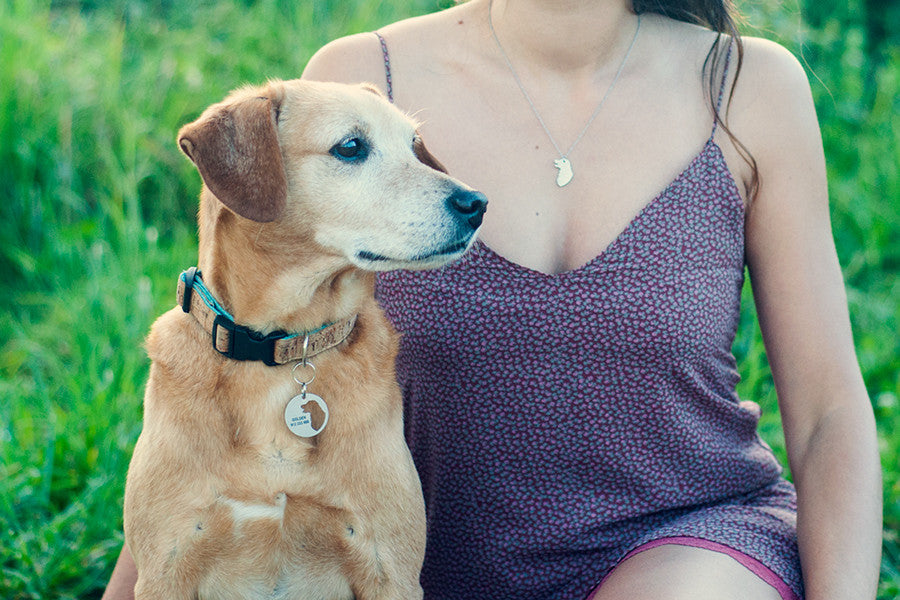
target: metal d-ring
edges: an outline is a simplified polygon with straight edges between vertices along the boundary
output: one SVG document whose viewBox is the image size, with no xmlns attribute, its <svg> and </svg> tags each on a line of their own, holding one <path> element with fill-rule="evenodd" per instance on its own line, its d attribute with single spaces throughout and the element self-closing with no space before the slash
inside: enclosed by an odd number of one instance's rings
<svg viewBox="0 0 900 600">
<path fill-rule="evenodd" d="M 305 392 L 306 388 L 316 379 L 316 367 L 309 361 L 296 363 L 292 370 L 292 378 L 297 384 L 301 386 L 303 392 Z M 310 367 L 312 370 L 311 377 L 306 381 L 299 379 L 296 373 L 297 368 L 302 366 L 305 367 Z"/>
<path fill-rule="evenodd" d="M 301 363 L 307 364 L 307 355 L 310 337 L 308 332 L 306 332 L 305 335 L 302 348 Z"/>
</svg>

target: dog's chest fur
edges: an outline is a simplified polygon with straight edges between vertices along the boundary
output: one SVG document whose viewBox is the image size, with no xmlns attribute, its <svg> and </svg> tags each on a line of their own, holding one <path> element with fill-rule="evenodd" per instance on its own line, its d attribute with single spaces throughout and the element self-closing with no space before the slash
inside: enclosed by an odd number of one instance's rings
<svg viewBox="0 0 900 600">
<path fill-rule="evenodd" d="M 205 554 L 207 549 L 218 557 L 198 584 L 201 598 L 352 598 L 346 565 L 356 563 L 378 564 L 378 555 L 373 537 L 363 524 L 368 521 L 366 508 L 361 500 L 335 490 L 329 466 L 315 464 L 314 450 L 301 440 L 274 440 L 267 444 L 246 444 L 223 464 L 220 471 L 211 473 L 206 499 L 194 512 L 196 522 L 190 532 L 193 553 Z"/>
<path fill-rule="evenodd" d="M 187 347 L 208 343 L 177 310 L 162 317 L 155 329 L 169 335 L 152 335 L 147 344 L 153 360 L 139 457 L 153 457 L 153 464 L 137 470 L 147 487 L 156 491 L 165 523 L 149 524 L 166 536 L 149 540 L 167 556 L 168 569 L 201 571 L 197 586 L 202 598 L 354 598 L 350 581 L 368 580 L 376 588 L 383 559 L 392 560 L 391 540 L 376 539 L 376 532 L 387 512 L 381 498 L 394 499 L 398 493 L 415 497 L 417 482 L 408 476 L 412 466 L 396 459 L 404 456 L 399 402 L 392 371 L 376 379 L 358 368 L 348 372 L 338 351 L 319 360 L 317 379 L 309 391 L 321 394 L 330 407 L 329 425 L 315 438 L 303 440 L 290 432 L 284 421 L 284 406 L 300 389 L 287 368 L 219 361 L 212 365 L 185 365 L 177 361 Z M 370 477 L 375 471 L 384 477 L 361 488 L 354 481 Z M 184 383 L 197 379 L 197 371 L 214 375 L 196 383 L 192 392 Z M 166 474 L 160 465 L 170 465 Z"/>
</svg>

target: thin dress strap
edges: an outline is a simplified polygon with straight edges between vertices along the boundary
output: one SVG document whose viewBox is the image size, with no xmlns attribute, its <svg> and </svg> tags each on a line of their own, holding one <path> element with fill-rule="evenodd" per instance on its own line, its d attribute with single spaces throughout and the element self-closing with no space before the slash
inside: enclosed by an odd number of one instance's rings
<svg viewBox="0 0 900 600">
<path fill-rule="evenodd" d="M 721 109 L 727 82 L 731 56 L 734 43 L 730 41 L 726 52 L 725 61 L 716 108 L 715 117 L 710 138 L 711 141 L 714 137 L 720 120 L 723 120 L 721 116 Z"/>
<path fill-rule="evenodd" d="M 382 50 L 386 77 L 386 86 L 387 96 L 390 102 L 393 103 L 392 77 L 389 54 L 385 39 L 377 31 L 372 33 L 374 33 L 380 42 Z"/>
</svg>

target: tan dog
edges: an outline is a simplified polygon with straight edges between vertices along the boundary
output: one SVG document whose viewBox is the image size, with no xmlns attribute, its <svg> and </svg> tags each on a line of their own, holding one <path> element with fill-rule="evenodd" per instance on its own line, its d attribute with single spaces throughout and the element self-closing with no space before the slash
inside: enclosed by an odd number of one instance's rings
<svg viewBox="0 0 900 600">
<path fill-rule="evenodd" d="M 423 596 L 418 580 L 425 544 L 424 510 L 419 481 L 403 437 L 401 396 L 393 374 L 397 337 L 372 297 L 375 270 L 436 267 L 460 256 L 472 242 L 485 208 L 484 197 L 447 176 L 420 143 L 414 124 L 369 87 L 277 80 L 263 87 L 238 90 L 180 131 L 178 144 L 196 165 L 204 181 L 199 216 L 199 263 L 203 275 L 181 274 L 178 306 L 157 319 L 146 343 L 153 362 L 145 396 L 144 425 L 129 470 L 125 499 L 125 536 L 138 568 L 137 599 L 411 599 Z"/>
</svg>

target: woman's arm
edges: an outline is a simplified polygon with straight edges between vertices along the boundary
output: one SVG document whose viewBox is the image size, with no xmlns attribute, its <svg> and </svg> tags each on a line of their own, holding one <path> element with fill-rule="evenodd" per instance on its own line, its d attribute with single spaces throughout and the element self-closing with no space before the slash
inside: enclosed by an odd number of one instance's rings
<svg viewBox="0 0 900 600">
<path fill-rule="evenodd" d="M 875 598 L 881 551 L 881 476 L 874 417 L 855 354 L 843 282 L 831 232 L 825 166 L 819 129 L 806 75 L 794 57 L 772 42 L 748 39 L 745 67 L 737 87 L 732 123 L 735 132 L 757 158 L 760 174 L 759 196 L 749 204 L 746 221 L 747 260 L 764 340 L 778 395 L 792 474 L 798 491 L 798 534 L 807 600 Z"/>
<path fill-rule="evenodd" d="M 119 557 L 107 587 L 102 597 L 102 600 L 134 600 L 134 588 L 137 581 L 137 574 L 136 567 L 127 545 L 123 545 L 122 550 Z"/>
</svg>

